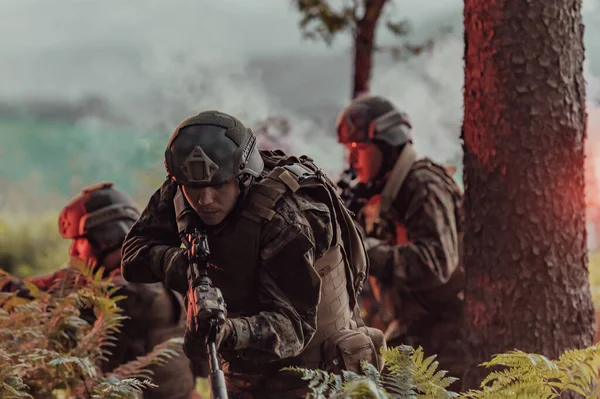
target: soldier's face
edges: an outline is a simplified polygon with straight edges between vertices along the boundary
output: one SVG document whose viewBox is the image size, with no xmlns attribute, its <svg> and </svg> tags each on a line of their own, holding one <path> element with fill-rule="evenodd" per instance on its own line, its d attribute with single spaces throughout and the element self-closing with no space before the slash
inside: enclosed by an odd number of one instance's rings
<svg viewBox="0 0 600 399">
<path fill-rule="evenodd" d="M 97 259 L 94 252 L 93 248 L 87 238 L 83 237 L 79 237 L 72 239 L 70 248 L 69 249 L 69 256 L 73 257 L 91 266 L 95 266 L 97 263 Z"/>
<path fill-rule="evenodd" d="M 356 171 L 358 180 L 362 183 L 366 183 L 372 180 L 378 173 L 383 163 L 383 155 L 377 146 L 373 144 L 352 142 L 346 145 L 346 146 L 349 151 L 349 157 L 348 162 Z"/>
<path fill-rule="evenodd" d="M 186 198 L 189 203 L 196 212 L 205 225 L 216 225 L 222 222 L 229 213 L 233 210 L 240 192 L 238 181 L 234 179 L 227 182 L 221 185 L 201 188 L 197 188 L 183 187 L 183 191 Z"/>
</svg>

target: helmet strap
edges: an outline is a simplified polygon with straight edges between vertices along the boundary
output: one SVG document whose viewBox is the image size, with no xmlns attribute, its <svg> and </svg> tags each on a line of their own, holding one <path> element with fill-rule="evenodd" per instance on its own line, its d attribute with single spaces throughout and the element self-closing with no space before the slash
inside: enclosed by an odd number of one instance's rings
<svg viewBox="0 0 600 399">
<path fill-rule="evenodd" d="M 384 182 L 389 172 L 393 169 L 396 162 L 399 156 L 404 148 L 405 144 L 398 147 L 394 147 L 387 143 L 380 140 L 376 140 L 372 143 L 377 146 L 382 155 L 382 164 L 377 174 L 373 179 L 374 182 Z"/>
<path fill-rule="evenodd" d="M 96 269 L 99 267 L 106 267 L 105 263 L 106 257 L 115 251 L 121 249 L 124 239 L 113 243 L 111 245 L 104 247 L 98 242 L 90 237 L 88 237 L 88 241 L 89 241 L 93 249 L 94 255 L 97 261 Z M 110 272 L 111 270 L 106 269 L 105 272 Z"/>
</svg>

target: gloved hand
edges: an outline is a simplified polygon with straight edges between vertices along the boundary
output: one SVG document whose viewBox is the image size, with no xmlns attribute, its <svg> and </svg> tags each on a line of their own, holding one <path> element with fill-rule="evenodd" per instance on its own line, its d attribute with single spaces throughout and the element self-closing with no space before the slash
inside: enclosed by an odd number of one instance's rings
<svg viewBox="0 0 600 399">
<path fill-rule="evenodd" d="M 173 247 L 166 251 L 163 260 L 163 267 L 165 279 L 165 284 L 168 288 L 176 291 L 184 295 L 188 288 L 188 284 L 187 271 L 189 266 L 189 262 L 186 249 Z"/>
<path fill-rule="evenodd" d="M 371 246 L 367 251 L 370 263 L 370 275 L 375 277 L 380 281 L 384 281 L 388 282 L 393 278 L 394 256 L 393 251 L 391 246 L 380 242 L 378 245 Z"/>
<path fill-rule="evenodd" d="M 191 359 L 206 359 L 208 356 L 207 347 L 209 330 L 208 325 L 204 328 L 200 328 L 199 331 L 189 329 L 190 323 L 186 323 L 186 331 L 185 331 L 183 348 L 187 357 Z M 221 327 L 216 336 L 215 345 L 217 350 L 222 347 L 227 348 L 233 348 L 235 345 L 235 336 L 232 323 L 228 318 Z"/>
</svg>

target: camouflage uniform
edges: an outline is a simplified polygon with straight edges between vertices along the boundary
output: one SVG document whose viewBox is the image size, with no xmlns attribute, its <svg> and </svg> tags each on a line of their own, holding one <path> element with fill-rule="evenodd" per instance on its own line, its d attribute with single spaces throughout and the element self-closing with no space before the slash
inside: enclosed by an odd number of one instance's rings
<svg viewBox="0 0 600 399">
<path fill-rule="evenodd" d="M 331 369 L 342 349 L 354 349 L 352 356 L 341 355 L 341 368 L 353 368 L 361 358 L 375 363 L 377 346 L 383 344 L 381 331 L 379 345 L 371 337 L 378 332 L 359 333 L 352 311 L 352 297 L 347 287 L 348 259 L 342 250 L 346 245 L 342 238 L 346 228 L 331 201 L 319 201 L 302 189 L 277 191 L 278 184 L 284 181 L 293 186 L 292 175 L 282 168 L 266 169 L 250 186 L 231 214 L 218 226 L 204 226 L 185 199 L 178 184 L 183 177 L 168 178 L 152 197 L 139 219 L 131 229 L 123 245 L 122 271 L 127 280 L 150 282 L 169 278 L 170 263 L 180 252 L 180 236 L 186 225 L 207 228 L 211 254 L 209 275 L 214 285 L 222 290 L 232 331 L 231 337 L 221 344 L 220 350 L 230 398 L 287 398 L 304 397 L 307 391 L 306 382 L 301 380 L 298 374 L 278 371 L 284 366 L 296 366 Z M 224 171 L 229 160 L 218 160 L 223 153 L 215 138 L 232 135 L 229 130 L 239 128 L 246 138 L 252 139 L 252 133 L 233 117 L 218 113 L 216 121 L 213 113 L 206 112 L 183 122 L 173 136 L 191 126 L 192 138 L 201 142 L 205 124 L 222 126 L 223 130 L 208 132 L 212 146 L 202 146 L 202 165 L 211 164 L 210 156 Z M 171 282 L 183 293 L 187 286 L 185 280 L 179 283 Z M 268 159 L 267 153 L 263 151 L 261 164 Z M 197 152 L 196 140 L 189 147 Z M 271 201 L 272 208 L 265 206 L 264 200 Z M 170 176 L 175 167 L 167 165 Z M 261 197 L 266 191 L 272 198 Z M 325 180 L 316 180 L 322 187 Z M 198 356 L 196 361 L 207 361 Z M 226 170 L 238 170 L 237 166 Z M 333 353 L 330 357 L 322 353 Z"/>
<path fill-rule="evenodd" d="M 116 337 L 115 346 L 110 348 L 111 354 L 100 366 L 103 372 L 110 372 L 119 366 L 151 352 L 155 346 L 171 338 L 183 337 L 185 326 L 185 316 L 182 297 L 177 293 L 166 288 L 160 283 L 151 285 L 131 283 L 126 282 L 120 275 L 114 276 L 118 269 L 105 270 L 105 278 L 112 274 L 112 281 L 119 289 L 114 295 L 127 297 L 117 303 L 127 318 Z M 129 228 L 139 215 L 134 203 L 127 195 L 113 188 L 113 183 L 100 183 L 83 189 L 81 194 L 72 199 L 63 209 L 59 217 L 59 232 L 64 238 L 74 240 L 86 239 L 93 250 L 97 262 L 102 263 L 104 259 L 119 250 L 121 244 Z M 167 365 L 149 367 L 153 372 L 152 381 L 159 387 L 145 389 L 142 397 L 148 399 L 185 399 L 195 397 L 195 379 L 189 359 L 182 353 L 171 359 Z M 39 288 L 46 291 L 53 291 L 61 287 L 59 281 L 69 274 L 74 279 L 78 272 L 75 268 L 67 267 L 49 275 L 28 279 Z M 94 323 L 95 317 L 90 311 L 82 310 L 82 318 Z M 77 257 L 73 252 L 74 242 L 70 251 L 71 258 Z M 72 259 L 73 262 L 80 262 L 84 260 Z"/>
<path fill-rule="evenodd" d="M 427 354 L 437 354 L 441 368 L 449 371 L 452 376 L 461 378 L 463 356 L 461 338 L 463 303 L 464 274 L 461 262 L 462 229 L 462 194 L 460 189 L 444 168 L 428 159 L 424 159 L 409 163 L 404 179 L 388 206 L 382 209 L 382 193 L 387 185 L 394 184 L 392 171 L 401 153 L 411 146 L 409 135 L 394 144 L 400 146 L 400 152 L 380 174 L 378 179 L 372 183 L 356 214 L 356 220 L 362 227 L 366 236 L 380 240 L 378 245 L 370 246 L 368 252 L 371 263 L 371 289 L 363 297 L 363 301 L 368 307 L 366 321 L 374 325 L 387 326 L 386 337 L 389 346 L 407 344 L 414 347 L 422 346 Z M 362 117 L 370 121 L 395 110 L 387 101 L 376 96 L 355 100 L 354 104 L 363 102 L 371 113 Z M 355 125 L 361 111 L 352 110 Z M 355 131 L 351 142 L 359 142 L 360 138 Z M 369 301 L 374 297 L 379 298 L 376 306 Z M 340 141 L 345 142 L 344 134 L 340 134 Z M 345 116 L 338 119 L 338 124 L 342 123 Z M 347 108 L 341 114 L 348 114 Z M 378 112 L 372 110 L 379 107 Z"/>
<path fill-rule="evenodd" d="M 389 332 L 388 345 L 393 346 L 403 343 L 413 346 L 423 346 L 428 354 L 437 354 L 441 367 L 450 371 L 453 376 L 460 377 L 462 372 L 462 355 L 460 343 L 460 334 L 463 306 L 463 277 L 462 266 L 459 262 L 459 246 L 460 232 L 457 228 L 460 205 L 460 193 L 456 184 L 445 173 L 441 167 L 428 160 L 420 160 L 412 167 L 393 204 L 394 215 L 383 219 L 373 215 L 373 208 L 377 209 L 380 197 L 376 195 L 370 198 L 368 204 L 357 214 L 357 220 L 364 227 L 367 237 L 374 237 L 383 240 L 384 244 L 369 250 L 371 262 L 391 262 L 389 267 L 384 267 L 376 276 L 375 286 L 380 289 L 381 306 L 379 316 L 386 325 L 395 320 Z"/>
</svg>

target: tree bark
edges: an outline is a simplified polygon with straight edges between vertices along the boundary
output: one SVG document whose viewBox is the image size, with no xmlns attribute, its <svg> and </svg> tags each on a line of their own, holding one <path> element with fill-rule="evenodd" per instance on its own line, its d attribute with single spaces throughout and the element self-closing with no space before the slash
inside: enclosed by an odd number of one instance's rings
<svg viewBox="0 0 600 399">
<path fill-rule="evenodd" d="M 364 0 L 364 7 L 365 9 L 364 16 L 356 21 L 356 28 L 354 40 L 354 77 L 352 97 L 353 99 L 361 95 L 369 92 L 369 84 L 372 67 L 372 58 L 374 47 L 377 24 L 385 4 L 389 0 Z"/>
<path fill-rule="evenodd" d="M 464 16 L 465 38 L 465 76 L 463 138 L 466 218 L 464 248 L 466 274 L 465 329 L 467 348 L 467 371 L 463 377 L 463 388 L 476 388 L 489 371 L 476 366 L 493 355 L 515 349 L 539 353 L 554 359 L 566 350 L 591 345 L 594 332 L 594 314 L 588 279 L 585 218 L 584 179 L 584 145 L 586 122 L 583 64 L 584 57 L 581 0 L 465 0 Z"/>
</svg>

